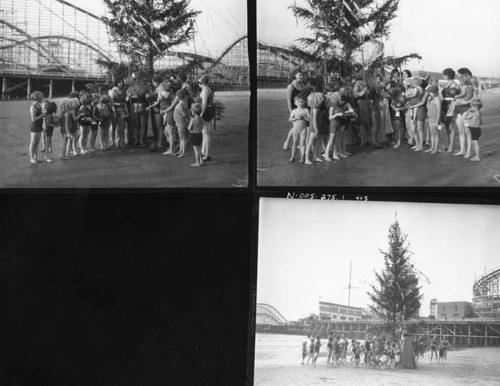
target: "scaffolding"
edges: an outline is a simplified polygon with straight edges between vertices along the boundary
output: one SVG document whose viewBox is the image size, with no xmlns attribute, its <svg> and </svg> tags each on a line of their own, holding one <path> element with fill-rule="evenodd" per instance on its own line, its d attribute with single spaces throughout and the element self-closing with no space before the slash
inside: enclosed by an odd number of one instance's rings
<svg viewBox="0 0 500 386">
<path fill-rule="evenodd" d="M 488 320 L 491 319 L 500 318 L 500 269 L 496 269 L 491 272 L 484 275 L 473 284 L 473 307 L 474 311 L 479 318 Z"/>
<path fill-rule="evenodd" d="M 0 0 L 0 73 L 2 90 L 1 99 L 21 98 L 29 96 L 32 89 L 40 90 L 51 98 L 54 90 L 59 95 L 67 93 L 90 82 L 103 82 L 107 80 L 107 70 L 97 64 L 98 59 L 116 62 L 128 61 L 118 51 L 115 43 L 105 23 L 97 16 L 65 0 Z M 206 72 L 212 74 L 212 83 L 226 85 L 241 85 L 247 88 L 250 83 L 247 36 L 243 36 L 234 41 L 217 59 L 189 52 L 167 51 L 153 64 L 157 71 L 186 65 L 195 60 L 200 67 L 194 77 Z"/>
<path fill-rule="evenodd" d="M 307 62 L 304 58 L 300 58 L 291 48 L 280 46 L 267 44 L 262 42 L 257 42 L 257 76 L 259 79 L 276 80 L 289 80 L 291 73 L 296 70 L 307 71 L 312 70 L 311 63 Z"/>
<path fill-rule="evenodd" d="M 116 60 L 117 55 L 104 24 L 99 17 L 63 0 L 0 0 L 0 71 L 2 75 L 56 76 L 65 77 L 94 78 L 103 78 L 105 75 L 97 63 L 97 59 Z"/>
</svg>

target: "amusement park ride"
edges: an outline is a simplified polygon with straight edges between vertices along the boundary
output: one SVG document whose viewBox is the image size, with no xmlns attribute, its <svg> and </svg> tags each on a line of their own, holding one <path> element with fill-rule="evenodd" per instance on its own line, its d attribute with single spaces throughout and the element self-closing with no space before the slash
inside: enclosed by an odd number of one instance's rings
<svg viewBox="0 0 500 386">
<path fill-rule="evenodd" d="M 106 71 L 96 63 L 98 59 L 118 62 L 122 60 L 105 25 L 98 16 L 64 0 L 0 0 L 0 76 L 2 80 L 2 99 L 15 96 L 26 97 L 36 88 L 51 96 L 55 93 L 68 92 L 75 89 L 75 82 L 79 85 L 91 82 L 106 80 Z M 210 72 L 214 83 L 237 85 L 248 87 L 250 82 L 247 36 L 240 36 L 221 54 L 214 58 L 189 52 L 167 51 L 155 64 L 156 69 L 174 68 L 195 59 L 202 65 L 201 72 Z"/>
</svg>

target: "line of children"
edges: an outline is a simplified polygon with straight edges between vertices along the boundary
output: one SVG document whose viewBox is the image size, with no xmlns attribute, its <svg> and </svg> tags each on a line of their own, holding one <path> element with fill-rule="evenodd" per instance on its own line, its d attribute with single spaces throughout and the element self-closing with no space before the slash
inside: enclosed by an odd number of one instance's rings
<svg viewBox="0 0 500 386">
<path fill-rule="evenodd" d="M 291 135 L 296 137 L 291 149 L 290 163 L 295 160 L 297 145 L 300 151 L 300 161 L 310 166 L 317 162 L 326 162 L 338 161 L 350 155 L 346 150 L 346 133 L 361 136 L 361 143 L 368 143 L 368 131 L 376 132 L 371 141 L 377 145 L 378 130 L 371 129 L 366 121 L 369 117 L 370 125 L 383 126 L 388 138 L 386 144 L 393 142 L 393 148 L 400 148 L 406 136 L 410 150 L 417 152 L 425 151 L 430 154 L 436 154 L 443 151 L 439 146 L 441 129 L 445 128 L 451 144 L 444 151 L 453 152 L 454 131 L 451 125 L 456 120 L 460 142 L 460 151 L 453 155 L 461 155 L 472 161 L 480 161 L 479 138 L 481 134 L 480 129 L 480 111 L 483 103 L 478 99 L 470 100 L 471 88 L 469 73 L 463 69 L 458 82 L 454 81 L 454 70 L 448 69 L 442 72 L 447 82 L 444 87 L 438 86 L 433 78 L 412 76 L 410 72 L 405 70 L 402 82 L 397 69 L 392 72 L 390 81 L 379 80 L 377 88 L 368 81 L 358 79 L 357 84 L 368 82 L 356 95 L 351 86 L 327 85 L 325 93 L 317 92 L 317 88 L 304 88 L 294 96 L 295 109 L 291 111 L 289 121 L 293 124 Z M 379 119 L 376 112 L 364 111 L 363 120 L 356 111 L 365 108 L 369 105 L 371 109 L 376 109 L 376 105 L 364 95 L 377 90 L 387 100 L 384 122 Z M 353 104 L 357 95 L 357 107 Z M 372 146 L 378 148 L 383 146 Z"/>
<path fill-rule="evenodd" d="M 120 120 L 116 124 L 118 136 L 118 145 L 123 144 L 125 140 L 123 124 L 127 113 L 121 102 L 115 98 L 112 105 L 113 99 L 107 95 L 95 96 L 87 92 L 72 92 L 60 103 L 60 116 L 57 116 L 57 103 L 46 100 L 42 92 L 36 91 L 30 95 L 33 102 L 30 108 L 31 123 L 30 128 L 30 143 L 29 147 L 30 163 L 35 164 L 39 163 L 38 154 L 39 145 L 42 139 L 43 147 L 40 151 L 45 153 L 45 162 L 53 163 L 52 152 L 53 145 L 52 141 L 54 128 L 60 127 L 63 141 L 62 145 L 61 160 L 68 160 L 75 156 L 96 152 L 97 146 L 98 133 L 100 130 L 100 150 L 106 150 L 110 148 L 110 134 L 113 130 L 113 121 L 118 113 Z M 201 116 L 201 103 L 193 104 L 191 122 L 189 122 L 187 110 L 188 103 L 186 90 L 181 88 L 178 92 L 174 103 L 170 103 L 168 107 L 172 106 L 172 121 L 176 120 L 166 131 L 169 141 L 171 154 L 181 157 L 185 154 L 189 134 L 189 141 L 193 147 L 195 155 L 195 163 L 191 166 L 203 166 L 201 153 L 202 133 L 204 122 Z M 172 133 L 174 124 L 179 128 L 180 150 L 174 154 L 174 141 Z"/>
</svg>

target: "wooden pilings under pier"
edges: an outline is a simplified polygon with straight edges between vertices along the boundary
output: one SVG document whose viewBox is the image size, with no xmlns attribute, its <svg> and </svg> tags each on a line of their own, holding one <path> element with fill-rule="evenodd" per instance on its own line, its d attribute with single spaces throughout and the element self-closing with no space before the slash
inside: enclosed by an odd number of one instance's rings
<svg viewBox="0 0 500 386">
<path fill-rule="evenodd" d="M 45 96 L 51 99 L 57 97 L 67 96 L 71 92 L 77 90 L 84 90 L 86 84 L 95 82 L 100 83 L 105 83 L 105 78 L 91 78 L 85 77 L 77 78 L 73 77 L 42 75 L 0 73 L 1 83 L 0 101 L 22 99 L 29 99 L 32 92 L 37 91 L 43 92 Z"/>
<path fill-rule="evenodd" d="M 418 337 L 427 337 L 431 336 L 446 337 L 453 346 L 484 347 L 500 346 L 500 320 L 489 321 L 483 320 L 445 321 L 431 320 L 407 321 L 402 324 L 410 330 L 415 331 L 414 335 Z M 366 339 L 367 335 L 384 324 L 379 321 L 335 322 L 323 322 L 314 322 L 304 325 L 256 325 L 256 331 L 260 333 L 269 333 L 299 335 L 308 335 L 319 336 L 323 339 L 327 337 L 329 331 L 333 331 L 335 336 L 343 336 L 347 339 L 357 339 L 361 340 Z"/>
</svg>

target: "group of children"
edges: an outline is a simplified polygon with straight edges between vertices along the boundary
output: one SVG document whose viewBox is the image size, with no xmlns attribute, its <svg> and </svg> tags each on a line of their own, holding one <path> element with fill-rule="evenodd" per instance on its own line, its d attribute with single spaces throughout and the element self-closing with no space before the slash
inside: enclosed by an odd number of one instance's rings
<svg viewBox="0 0 500 386">
<path fill-rule="evenodd" d="M 45 98 L 43 93 L 35 90 L 31 95 L 32 104 L 30 108 L 31 124 L 30 129 L 31 135 L 29 148 L 30 164 L 39 164 L 39 147 L 42 142 L 42 148 L 40 152 L 44 153 L 44 160 L 49 163 L 55 162 L 52 156 L 52 140 L 54 128 L 60 127 L 62 138 L 62 145 L 61 160 L 69 160 L 73 157 L 95 152 L 97 150 L 107 150 L 113 147 L 125 147 L 124 133 L 127 129 L 129 113 L 125 99 L 113 98 L 112 92 L 108 94 L 96 95 L 89 92 L 71 92 L 68 97 L 61 101 L 58 115 L 58 107 L 56 103 Z M 166 131 L 167 124 L 166 118 L 158 124 L 165 127 L 165 138 L 161 129 L 155 134 L 158 138 L 150 149 L 156 150 L 157 146 L 162 146 L 166 136 L 168 144 L 168 149 L 165 154 L 171 154 L 183 158 L 188 141 L 193 146 L 195 161 L 191 166 L 200 166 L 204 164 L 202 152 L 203 130 L 205 123 L 201 115 L 202 111 L 202 104 L 197 100 L 190 104 L 190 112 L 186 104 L 180 98 L 175 107 L 176 121 L 186 122 L 182 126 L 178 126 L 174 136 L 175 122 L 171 131 Z M 136 134 L 133 145 L 145 146 L 145 133 L 141 133 L 141 138 Z M 163 97 L 150 94 L 148 110 Z M 177 89 L 177 94 L 185 91 Z M 176 150 L 176 141 L 179 146 Z M 98 145 L 98 132 L 100 141 Z M 129 125 L 128 131 L 132 130 Z"/>
<path fill-rule="evenodd" d="M 398 70 L 393 70 L 386 81 L 379 75 L 375 77 L 363 71 L 359 74 L 353 85 L 343 85 L 339 80 L 326 86 L 324 92 L 315 91 L 321 86 L 305 86 L 295 92 L 293 99 L 294 108 L 289 117 L 292 126 L 284 146 L 285 151 L 291 146 L 290 162 L 294 162 L 299 149 L 299 162 L 311 165 L 315 162 L 329 162 L 346 158 L 351 155 L 346 148 L 349 138 L 359 140 L 362 147 L 369 142 L 370 133 L 372 147 L 381 148 L 379 132 L 384 132 L 387 140 L 385 144 L 391 144 L 393 148 L 400 148 L 405 138 L 410 149 L 434 154 L 445 151 L 453 152 L 454 131 L 458 129 L 460 150 L 454 154 L 475 161 L 480 161 L 479 146 L 482 101 L 477 98 L 477 91 L 472 84 L 472 75 L 468 69 L 462 69 L 458 80 L 441 87 L 431 78 L 414 76 L 406 69 L 401 75 Z M 439 147 L 440 129 L 445 128 L 450 144 L 444 149 Z M 443 72 L 446 81 L 450 71 L 454 72 L 449 76 L 454 79 L 455 72 L 449 68 Z"/>
<path fill-rule="evenodd" d="M 351 356 L 349 361 L 358 367 L 362 357 L 365 366 L 378 367 L 383 369 L 388 368 L 394 368 L 400 361 L 402 350 L 399 342 L 375 337 L 368 337 L 363 343 L 353 338 L 350 343 L 344 337 L 334 336 L 333 331 L 330 331 L 327 340 L 327 365 L 337 366 L 344 365 L 347 361 L 347 353 L 350 352 Z M 447 357 L 447 352 L 450 347 L 449 342 L 445 336 L 440 339 L 434 335 L 430 340 L 423 345 L 423 350 L 419 350 L 415 347 L 419 343 L 416 341 L 412 341 L 417 361 L 419 355 L 423 355 L 428 350 L 431 352 L 430 361 L 432 361 L 434 356 L 439 362 L 445 364 Z M 302 365 L 311 363 L 315 368 L 322 344 L 319 334 L 318 336 L 307 336 L 307 340 L 302 343 Z"/>
</svg>

